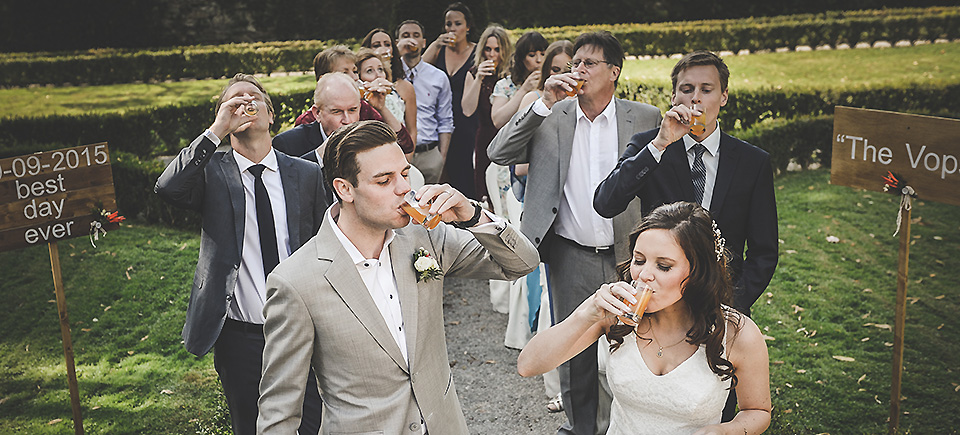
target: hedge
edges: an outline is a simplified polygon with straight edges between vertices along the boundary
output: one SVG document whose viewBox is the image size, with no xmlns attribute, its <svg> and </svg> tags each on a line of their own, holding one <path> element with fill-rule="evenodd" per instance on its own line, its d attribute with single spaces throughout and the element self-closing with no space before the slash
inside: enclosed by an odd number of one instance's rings
<svg viewBox="0 0 960 435">
<path fill-rule="evenodd" d="M 796 163 L 802 168 L 806 168 L 815 163 L 825 166 L 830 166 L 832 153 L 833 116 L 824 115 L 815 117 L 805 116 L 789 119 L 777 119 L 758 124 L 746 130 L 739 130 L 734 133 L 737 137 L 761 148 L 770 153 L 771 161 L 775 174 L 783 174 L 791 162 Z"/>
<path fill-rule="evenodd" d="M 175 154 L 212 123 L 214 118 L 214 103 L 206 101 L 194 104 L 174 105 L 134 110 L 123 113 L 92 113 L 72 116 L 58 115 L 39 117 L 19 117 L 0 120 L 0 158 L 97 142 L 107 141 L 112 151 L 121 151 L 137 156 L 146 157 Z M 291 121 L 312 104 L 313 95 L 312 91 L 285 95 L 271 95 L 276 112 L 276 119 Z M 279 130 L 282 122 L 274 122 L 274 134 Z"/>
<path fill-rule="evenodd" d="M 517 31 L 538 30 L 550 41 L 562 39 L 574 40 L 582 32 L 598 30 L 609 30 L 618 38 L 627 53 L 642 55 L 666 55 L 689 52 L 698 49 L 738 51 L 745 49 L 752 51 L 791 48 L 802 45 L 814 47 L 824 45 L 834 46 L 841 43 L 854 44 L 862 42 L 871 44 L 878 41 L 953 39 L 960 37 L 960 7 L 932 7 L 859 11 L 849 11 L 729 20 L 711 20 L 642 24 L 570 26 L 539 29 L 522 29 Z"/>
<path fill-rule="evenodd" d="M 138 217 L 152 223 L 161 223 L 166 225 L 189 230 L 196 230 L 200 228 L 201 221 L 199 212 L 175 207 L 165 202 L 157 195 L 153 191 L 157 179 L 166 167 L 156 159 L 141 160 L 138 156 L 120 151 L 111 150 L 111 161 L 117 206 L 121 213 L 129 217 Z"/>
<path fill-rule="evenodd" d="M 313 69 L 313 60 L 317 53 L 327 47 L 343 42 L 314 40 L 260 43 L 173 47 L 156 50 L 97 49 L 80 52 L 38 53 L 16 53 L 0 55 L 0 83 L 7 87 L 14 87 L 35 84 L 76 84 L 101 85 L 121 83 L 159 81 L 192 78 L 200 79 L 230 77 L 238 71 L 268 74 L 277 71 L 304 71 Z M 356 41 L 349 40 L 344 43 L 355 45 Z"/>
<path fill-rule="evenodd" d="M 684 53 L 697 49 L 738 51 L 745 48 L 752 51 L 804 45 L 813 46 L 879 41 L 951 39 L 960 38 L 960 7 L 930 7 L 823 13 L 740 19 L 634 24 L 554 27 L 537 29 L 549 40 L 574 39 L 582 32 L 594 30 L 609 30 L 618 37 L 627 53 L 657 55 Z M 304 71 L 312 69 L 312 58 L 322 49 L 338 42 L 330 41 L 298 41 L 177 47 L 152 51 L 138 51 L 111 49 L 53 53 L 14 53 L 0 55 L 0 82 L 5 86 L 23 86 L 31 84 L 106 84 L 191 78 L 200 79 L 226 77 L 237 71 L 252 73 L 270 73 L 276 71 Z M 356 40 L 339 41 L 355 47 Z M 515 37 L 529 29 L 516 29 Z"/>
<path fill-rule="evenodd" d="M 35 118 L 16 118 L 0 120 L 0 158 L 40 151 L 103 141 L 109 142 L 111 151 L 121 151 L 145 158 L 160 155 L 173 155 L 213 121 L 213 103 L 202 102 L 195 104 L 144 109 L 118 114 L 87 114 L 76 116 L 50 116 Z M 727 131 L 746 129 L 767 120 L 811 116 L 831 115 L 835 106 L 840 105 L 922 114 L 960 113 L 960 84 L 896 87 L 892 85 L 867 88 L 853 87 L 838 90 L 786 89 L 732 90 L 727 104 L 721 112 L 721 127 Z M 618 96 L 625 99 L 650 103 L 664 110 L 668 109 L 670 90 L 666 87 L 625 80 L 618 87 Z M 312 103 L 312 91 L 292 94 L 272 96 L 279 121 L 274 124 L 275 132 L 284 121 L 291 121 Z"/>
</svg>

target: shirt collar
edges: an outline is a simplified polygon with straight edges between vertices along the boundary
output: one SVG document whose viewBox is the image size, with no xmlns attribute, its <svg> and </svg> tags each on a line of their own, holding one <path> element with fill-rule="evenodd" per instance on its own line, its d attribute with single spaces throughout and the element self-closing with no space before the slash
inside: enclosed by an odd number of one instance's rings
<svg viewBox="0 0 960 435">
<path fill-rule="evenodd" d="M 711 156 L 716 156 L 718 154 L 720 143 L 720 127 L 718 122 L 717 126 L 713 133 L 712 133 L 700 143 L 704 146 Z M 685 145 L 685 150 L 689 152 L 690 150 L 697 142 L 693 137 L 687 134 L 682 137 Z"/>
<path fill-rule="evenodd" d="M 594 119 L 594 123 L 603 118 L 608 121 L 615 119 L 616 113 L 615 98 L 611 97 L 610 101 L 601 113 Z M 578 100 L 578 104 L 576 104 L 576 114 L 578 123 L 580 119 L 585 119 L 589 120 L 584 113 L 581 108 Z"/>
<path fill-rule="evenodd" d="M 359 266 L 368 260 L 360 252 L 356 247 L 343 233 L 339 227 L 338 223 L 334 219 L 334 214 L 340 215 L 340 204 L 336 204 L 328 208 L 327 213 L 327 219 L 333 223 L 332 228 L 337 238 L 348 254 L 355 265 Z M 382 259 L 390 244 L 395 237 L 395 232 L 391 229 L 387 233 L 380 256 Z"/>
<path fill-rule="evenodd" d="M 263 165 L 268 169 L 277 173 L 279 167 L 277 157 L 272 147 L 270 151 L 259 163 Z M 235 150 L 231 150 L 239 168 L 241 174 L 250 167 L 258 164 L 251 161 L 239 153 Z"/>
</svg>

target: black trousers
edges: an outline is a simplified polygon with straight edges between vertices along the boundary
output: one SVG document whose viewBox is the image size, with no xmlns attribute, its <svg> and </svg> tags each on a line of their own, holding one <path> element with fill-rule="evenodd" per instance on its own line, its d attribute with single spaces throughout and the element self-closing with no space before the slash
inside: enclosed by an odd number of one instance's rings
<svg viewBox="0 0 960 435">
<path fill-rule="evenodd" d="M 231 326 L 225 325 L 214 347 L 214 361 L 227 401 L 230 412 L 233 431 L 236 435 L 255 435 L 257 431 L 259 389 L 262 367 L 262 359 L 265 343 L 261 326 L 259 330 L 252 324 L 241 324 L 237 328 L 238 322 L 228 322 Z M 322 403 L 312 367 L 305 382 L 307 387 L 303 405 L 303 411 L 299 434 L 318 434 L 321 421 Z"/>
</svg>

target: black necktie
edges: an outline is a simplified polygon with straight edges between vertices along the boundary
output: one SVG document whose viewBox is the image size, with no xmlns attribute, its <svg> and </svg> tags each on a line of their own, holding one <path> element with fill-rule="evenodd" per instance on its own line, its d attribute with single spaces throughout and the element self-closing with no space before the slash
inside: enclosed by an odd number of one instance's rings
<svg viewBox="0 0 960 435">
<path fill-rule="evenodd" d="M 692 180 L 694 188 L 694 196 L 695 200 L 698 204 L 702 203 L 705 186 L 706 172 L 702 157 L 706 149 L 702 144 L 696 143 L 693 147 L 695 154 L 693 165 L 691 171 Z"/>
<path fill-rule="evenodd" d="M 279 264 L 279 258 L 273 213 L 268 193 L 262 179 L 262 173 L 266 169 L 264 165 L 258 164 L 247 169 L 255 176 L 255 184 L 254 191 L 258 228 L 264 272 L 265 277 Z"/>
</svg>

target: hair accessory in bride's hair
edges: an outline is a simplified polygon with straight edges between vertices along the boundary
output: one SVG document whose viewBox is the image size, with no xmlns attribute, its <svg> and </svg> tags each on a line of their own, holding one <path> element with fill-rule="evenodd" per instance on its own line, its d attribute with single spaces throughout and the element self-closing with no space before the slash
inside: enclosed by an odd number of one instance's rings
<svg viewBox="0 0 960 435">
<path fill-rule="evenodd" d="M 717 225 L 715 221 L 712 221 L 712 226 L 714 234 L 715 242 L 715 250 L 717 257 L 717 262 L 722 262 L 724 252 L 725 248 L 725 240 L 722 235 L 720 230 Z"/>
</svg>

